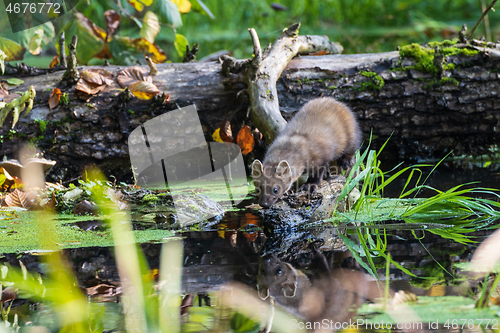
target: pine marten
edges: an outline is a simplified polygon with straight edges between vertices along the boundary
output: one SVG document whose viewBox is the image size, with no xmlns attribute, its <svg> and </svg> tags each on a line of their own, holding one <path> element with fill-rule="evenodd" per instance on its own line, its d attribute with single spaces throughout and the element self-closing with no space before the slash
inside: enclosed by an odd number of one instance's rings
<svg viewBox="0 0 500 333">
<path fill-rule="evenodd" d="M 331 98 L 319 98 L 306 103 L 279 134 L 269 148 L 262 163 L 256 159 L 252 165 L 252 175 L 261 207 L 267 208 L 275 203 L 306 170 L 307 170 L 309 189 L 315 190 L 329 167 L 329 161 L 336 160 L 339 167 L 346 170 L 354 164 L 353 156 L 360 146 L 362 136 L 359 126 L 353 113 L 346 105 Z"/>
<path fill-rule="evenodd" d="M 282 261 L 274 256 L 266 256 L 261 259 L 257 280 L 258 296 L 264 300 L 272 296 L 277 304 L 296 317 L 311 323 L 323 323 L 328 322 L 339 323 L 348 322 L 355 314 L 354 309 L 359 307 L 367 299 L 373 299 L 379 296 L 378 289 L 373 287 L 362 272 L 342 269 L 333 270 L 328 276 L 311 281 L 302 271 L 296 269 L 288 263 Z"/>
</svg>

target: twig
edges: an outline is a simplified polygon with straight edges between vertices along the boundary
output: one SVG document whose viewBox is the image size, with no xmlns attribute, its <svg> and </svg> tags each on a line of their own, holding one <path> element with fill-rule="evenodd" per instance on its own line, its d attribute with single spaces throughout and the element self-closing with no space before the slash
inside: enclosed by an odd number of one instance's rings
<svg viewBox="0 0 500 333">
<path fill-rule="evenodd" d="M 260 64 L 262 60 L 262 53 L 260 41 L 255 29 L 253 28 L 249 28 L 251 29 L 248 29 L 250 33 L 253 45 L 255 58 L 254 57 L 255 64 L 256 66 L 260 65 Z"/>
<path fill-rule="evenodd" d="M 69 54 L 67 57 L 67 65 L 68 65 L 65 72 L 63 76 L 63 80 L 67 81 L 70 83 L 75 83 L 79 80 L 80 76 L 80 75 L 77 69 L 77 62 L 76 55 L 77 39 L 78 39 L 76 35 L 74 35 L 71 43 L 69 46 Z"/>
<path fill-rule="evenodd" d="M 483 19 L 487 14 L 494 6 L 498 0 L 493 0 L 483 13 L 480 18 L 477 22 L 473 29 L 472 29 L 470 34 L 468 38 L 467 37 L 467 41 L 469 41 L 476 29 L 479 25 Z"/>
<path fill-rule="evenodd" d="M 484 24 L 486 39 L 487 41 L 491 41 L 492 40 L 489 18 L 487 14 L 484 18 Z M 481 0 L 481 10 L 484 11 L 485 11 L 486 7 L 485 0 Z"/>
<path fill-rule="evenodd" d="M 58 43 L 59 41 L 59 57 L 60 67 L 65 69 L 66 68 L 67 68 L 66 58 L 65 47 L 65 33 L 66 32 L 62 31 Z"/>
</svg>

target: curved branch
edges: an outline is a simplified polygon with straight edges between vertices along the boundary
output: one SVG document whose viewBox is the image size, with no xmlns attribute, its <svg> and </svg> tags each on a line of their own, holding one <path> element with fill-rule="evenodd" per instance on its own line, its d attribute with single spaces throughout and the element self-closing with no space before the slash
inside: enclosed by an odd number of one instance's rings
<svg viewBox="0 0 500 333">
<path fill-rule="evenodd" d="M 326 36 L 298 36 L 298 30 L 301 23 L 297 23 L 288 28 L 284 29 L 268 51 L 266 50 L 263 57 L 257 34 L 253 28 L 249 30 L 253 41 L 255 57 L 246 69 L 248 88 L 251 104 L 250 108 L 253 123 L 264 135 L 267 141 L 271 142 L 278 133 L 285 127 L 286 123 L 279 110 L 278 98 L 276 86 L 276 82 L 291 59 L 299 54 L 306 54 L 322 50 L 326 50 L 332 54 L 341 53 L 342 48 L 339 44 L 331 42 Z M 229 59 L 227 59 L 223 65 L 223 67 L 228 65 Z"/>
</svg>

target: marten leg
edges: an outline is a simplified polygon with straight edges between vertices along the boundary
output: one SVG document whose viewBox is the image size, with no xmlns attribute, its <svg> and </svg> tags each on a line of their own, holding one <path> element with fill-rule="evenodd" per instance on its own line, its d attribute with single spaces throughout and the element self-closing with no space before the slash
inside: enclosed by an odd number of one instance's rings
<svg viewBox="0 0 500 333">
<path fill-rule="evenodd" d="M 346 179 L 348 177 L 350 172 L 356 161 L 353 155 L 344 155 L 338 159 L 337 162 L 339 167 L 346 171 L 345 175 Z M 357 175 L 352 175 L 355 176 Z"/>
<path fill-rule="evenodd" d="M 315 191 L 316 191 L 324 177 L 325 173 L 328 174 L 327 171 L 327 166 L 322 166 L 318 167 L 317 170 L 313 168 L 314 169 L 309 170 L 310 174 L 308 176 L 308 180 L 301 188 L 301 190 L 305 190 L 310 192 L 311 193 Z"/>
</svg>

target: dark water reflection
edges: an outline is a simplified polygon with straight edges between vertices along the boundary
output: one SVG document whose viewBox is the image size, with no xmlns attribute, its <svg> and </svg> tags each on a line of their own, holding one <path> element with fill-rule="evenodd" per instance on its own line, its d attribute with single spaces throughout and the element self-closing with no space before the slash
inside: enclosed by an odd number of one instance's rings
<svg viewBox="0 0 500 333">
<path fill-rule="evenodd" d="M 307 228 L 283 229 L 269 228 L 255 211 L 228 212 L 220 223 L 205 230 L 182 232 L 184 252 L 182 275 L 182 295 L 199 295 L 205 305 L 213 292 L 227 283 L 236 281 L 251 288 L 256 293 L 263 284 L 262 274 L 267 274 L 267 285 L 271 269 L 266 272 L 259 270 L 259 263 L 262 257 L 275 259 L 292 266 L 284 282 L 276 277 L 282 287 L 296 271 L 306 275 L 312 286 L 322 286 L 325 295 L 323 306 L 333 299 L 340 308 L 348 308 L 359 299 L 345 296 L 345 290 L 353 289 L 350 285 L 330 276 L 337 269 L 367 273 L 355 260 L 347 247 L 338 235 L 346 235 L 356 242 L 356 228 L 351 226 L 342 228 L 318 226 Z M 433 233 L 429 230 L 443 226 L 430 221 L 424 225 L 399 225 L 393 222 L 380 226 L 372 226 L 370 231 L 385 235 L 386 247 L 385 252 L 390 253 L 393 260 L 416 276 L 412 277 L 392 265 L 389 271 L 390 287 L 394 290 L 406 290 L 418 296 L 464 295 L 463 281 L 453 264 L 460 262 L 469 262 L 477 245 L 493 230 L 478 230 L 467 234 L 468 238 L 473 239 L 478 243 L 461 244 Z M 113 248 L 65 249 L 64 254 L 72 263 L 80 286 L 86 290 L 102 285 L 121 286 Z M 495 171 L 477 174 L 464 172 L 460 174 L 446 170 L 438 170 L 429 179 L 428 184 L 444 190 L 461 183 L 479 179 L 484 181 L 481 185 L 489 187 L 500 187 L 500 174 Z M 42 325 L 52 317 L 42 315 L 45 307 L 21 300 L 15 300 L 12 310 L 19 314 L 21 322 L 31 321 Z M 1 260 L 17 267 L 20 259 L 29 270 L 43 273 L 39 255 L 20 254 L 7 254 Z M 106 308 L 113 317 L 108 329 L 118 329 L 120 325 L 120 310 L 118 293 L 107 297 L 102 294 L 88 299 L 111 301 Z M 161 244 L 140 244 L 152 271 L 160 267 Z M 372 258 L 381 280 L 385 280 L 386 259 L 380 256 Z M 402 184 L 395 183 L 384 193 L 387 197 L 397 195 Z M 293 303 L 287 303 L 288 310 L 296 315 L 302 314 Z M 83 230 L 91 230 L 99 226 L 91 222 L 82 224 Z M 367 287 L 361 296 L 370 298 L 373 287 Z M 307 289 L 313 299 L 319 299 L 313 290 Z M 299 293 L 292 287 L 289 296 Z M 357 280 L 357 291 L 364 280 Z M 313 317 L 306 313 L 305 318 Z"/>
</svg>

